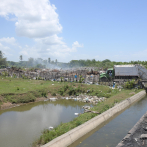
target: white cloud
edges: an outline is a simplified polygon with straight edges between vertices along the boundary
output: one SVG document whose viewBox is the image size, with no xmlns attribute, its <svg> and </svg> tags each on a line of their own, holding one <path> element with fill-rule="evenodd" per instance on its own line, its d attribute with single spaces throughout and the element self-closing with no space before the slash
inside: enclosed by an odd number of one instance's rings
<svg viewBox="0 0 147 147">
<path fill-rule="evenodd" d="M 79 45 L 78 41 L 75 41 L 72 45 L 72 50 L 75 51 L 78 49 L 76 48 L 80 48 L 84 46 L 80 44 Z"/>
<path fill-rule="evenodd" d="M 5 52 L 10 50 L 10 48 L 6 46 L 4 46 L 4 45 L 0 43 L 0 48 L 2 52 Z"/>
<path fill-rule="evenodd" d="M 17 35 L 32 38 L 44 37 L 59 33 L 62 31 L 62 27 L 59 22 L 58 15 L 55 10 L 56 10 L 56 8 L 53 4 L 52 6 L 48 0 L 4 0 L 0 0 L 0 15 L 6 18 L 7 19 L 9 19 L 10 16 L 8 15 L 15 15 L 16 18 L 15 19 L 17 18 L 17 22 L 15 23 Z"/>
<path fill-rule="evenodd" d="M 8 57 L 12 56 L 11 49 L 11 48 L 0 43 L 0 49 L 4 55 L 4 57 Z"/>
<path fill-rule="evenodd" d="M 9 38 L 9 37 L 5 38 L 1 38 L 0 41 L 0 42 L 12 45 L 16 45 L 16 41 L 14 37 Z"/>
<path fill-rule="evenodd" d="M 15 39 L 14 37 L 10 38 L 4 38 L 0 39 L 0 41 L 6 44 L 12 45 L 16 45 L 17 49 L 17 53 L 21 54 L 27 57 L 32 57 L 37 58 L 39 57 L 44 58 L 48 57 L 59 58 L 63 61 L 65 61 L 64 59 L 69 57 L 72 52 L 76 52 L 78 47 L 79 48 L 84 46 L 80 44 L 76 41 L 74 42 L 71 47 L 68 47 L 66 43 L 64 42 L 62 37 L 58 37 L 58 33 L 61 33 L 62 29 L 62 27 L 60 23 L 59 22 L 58 14 L 56 13 L 56 9 L 55 5 L 51 4 L 49 0 L 4 0 L 0 0 L 0 16 L 5 17 L 7 21 L 8 20 L 12 21 L 16 21 L 15 25 L 16 29 L 16 34 L 20 36 L 22 36 L 33 39 L 34 40 L 36 44 L 32 46 L 25 45 L 24 47 L 18 44 Z M 15 50 L 15 48 L 11 46 L 11 50 Z M 18 53 L 18 49 L 20 50 Z"/>
<path fill-rule="evenodd" d="M 82 47 L 84 46 L 82 45 L 81 45 L 77 42 L 79 41 L 75 41 L 72 46 L 73 48 Z"/>
</svg>

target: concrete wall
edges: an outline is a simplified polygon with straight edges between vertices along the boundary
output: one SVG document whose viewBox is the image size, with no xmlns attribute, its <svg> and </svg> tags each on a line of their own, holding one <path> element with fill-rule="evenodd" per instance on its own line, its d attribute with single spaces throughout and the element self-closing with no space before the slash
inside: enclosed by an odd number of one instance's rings
<svg viewBox="0 0 147 147">
<path fill-rule="evenodd" d="M 117 113 L 123 110 L 135 102 L 138 101 L 143 98 L 146 94 L 146 92 L 144 91 L 142 91 L 137 94 L 123 101 L 112 108 L 97 116 L 88 121 L 81 125 L 64 134 L 60 136 L 48 143 L 42 146 L 43 147 L 66 147 L 71 144 L 78 139 L 83 136 L 87 133 L 91 131 L 98 126 L 112 117 Z"/>
</svg>

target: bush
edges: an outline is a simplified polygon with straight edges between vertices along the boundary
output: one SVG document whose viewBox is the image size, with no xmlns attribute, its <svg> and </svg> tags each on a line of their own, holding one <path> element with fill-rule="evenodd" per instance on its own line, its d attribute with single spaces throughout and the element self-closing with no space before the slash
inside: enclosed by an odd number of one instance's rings
<svg viewBox="0 0 147 147">
<path fill-rule="evenodd" d="M 46 90 L 42 90 L 41 93 L 42 98 L 43 97 L 47 97 L 47 91 Z"/>
<path fill-rule="evenodd" d="M 135 80 L 130 80 L 132 81 L 128 81 L 124 83 L 124 88 L 129 89 L 130 89 L 134 88 L 135 82 Z"/>
<path fill-rule="evenodd" d="M 34 102 L 36 99 L 34 95 L 30 93 L 25 95 L 24 95 L 16 99 L 14 98 L 12 99 L 12 103 L 25 103 Z"/>
<path fill-rule="evenodd" d="M 76 95 L 76 92 L 74 88 L 72 87 L 70 87 L 68 92 L 69 96 L 74 95 Z"/>
<path fill-rule="evenodd" d="M 38 98 L 42 96 L 42 92 L 38 91 L 32 91 L 33 95 Z"/>
<path fill-rule="evenodd" d="M 60 88 L 58 91 L 58 92 L 62 97 L 64 93 L 64 89 Z"/>
<path fill-rule="evenodd" d="M 108 94 L 108 93 L 104 96 L 107 98 L 111 97 L 111 94 Z"/>
<path fill-rule="evenodd" d="M 51 93 L 52 96 L 56 96 L 56 93 L 52 92 L 54 93 Z"/>
<path fill-rule="evenodd" d="M 65 91 L 70 87 L 68 85 L 64 85 L 63 88 L 65 93 Z"/>
</svg>

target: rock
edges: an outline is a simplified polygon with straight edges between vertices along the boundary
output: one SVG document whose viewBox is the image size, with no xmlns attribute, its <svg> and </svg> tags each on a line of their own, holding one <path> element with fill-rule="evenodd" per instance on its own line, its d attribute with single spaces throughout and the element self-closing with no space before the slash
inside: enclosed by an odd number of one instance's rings
<svg viewBox="0 0 147 147">
<path fill-rule="evenodd" d="M 84 106 L 81 108 L 86 109 L 90 109 L 90 106 Z"/>
<path fill-rule="evenodd" d="M 50 98 L 51 101 L 56 101 L 58 99 L 56 98 Z"/>
<path fill-rule="evenodd" d="M 141 134 L 140 139 L 147 139 L 147 134 Z"/>
</svg>

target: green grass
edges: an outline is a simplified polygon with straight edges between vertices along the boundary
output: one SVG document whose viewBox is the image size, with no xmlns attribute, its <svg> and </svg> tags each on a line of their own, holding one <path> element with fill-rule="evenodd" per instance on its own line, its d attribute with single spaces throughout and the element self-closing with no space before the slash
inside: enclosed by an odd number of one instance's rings
<svg viewBox="0 0 147 147">
<path fill-rule="evenodd" d="M 39 80 L 20 79 L 7 77 L 0 77 L 0 96 L 2 97 L 0 102 L 0 106 L 3 102 L 20 103 L 24 103 L 33 102 L 37 99 L 35 98 L 44 97 L 48 97 L 46 96 L 50 93 L 53 96 L 59 96 L 57 97 L 65 96 L 78 95 L 82 93 L 87 93 L 87 95 L 97 96 L 100 97 L 104 97 L 108 98 L 113 96 L 117 94 L 118 93 L 122 93 L 124 99 L 125 96 L 124 93 L 128 94 L 127 91 L 127 90 L 120 92 L 117 89 L 113 90 L 106 86 L 104 86 L 98 85 L 100 86 L 94 85 L 87 85 L 79 83 L 60 82 L 56 82 Z M 89 91 L 88 93 L 86 92 Z"/>
<path fill-rule="evenodd" d="M 26 93 L 26 92 L 35 90 L 47 88 L 45 87 L 50 86 L 53 84 L 53 82 L 49 81 L 35 80 L 24 79 L 10 78 L 11 77 L 6 78 L 0 77 L 0 94 L 9 93 L 16 93 L 14 94 L 22 93 Z M 56 83 L 56 85 L 61 85 L 56 82 L 54 82 L 54 84 Z M 19 87 L 19 91 L 18 89 Z"/>
<path fill-rule="evenodd" d="M 63 134 L 80 125 L 84 123 L 94 117 L 98 115 L 99 114 L 89 113 L 85 113 L 78 116 L 78 117 L 67 123 L 62 123 L 52 130 L 50 131 L 47 129 L 42 132 L 42 134 L 38 140 L 34 142 L 32 146 L 34 147 L 38 145 L 42 145 L 47 143 L 57 137 Z M 90 85 L 91 88 L 92 86 L 93 92 L 90 94 L 96 93 L 94 92 L 98 89 L 102 89 L 100 90 L 104 92 L 108 91 L 111 96 L 112 97 L 107 98 L 106 101 L 102 102 L 100 102 L 95 106 L 91 109 L 98 112 L 100 113 L 100 114 L 107 110 L 115 105 L 115 103 L 121 102 L 123 100 L 133 95 L 130 93 L 134 93 L 134 94 L 139 92 L 142 90 L 131 89 L 133 90 L 124 90 L 120 91 L 116 89 L 114 90 L 110 90 L 106 87 L 102 86 L 97 86 L 97 88 L 96 90 L 95 87 L 95 85 Z"/>
<path fill-rule="evenodd" d="M 111 90 L 108 86 L 96 85 L 89 85 L 78 83 L 61 82 L 57 82 L 38 80 L 20 79 L 7 77 L 0 77 L 0 106 L 3 103 L 8 101 L 12 103 L 23 103 L 34 102 L 37 98 L 42 97 L 46 97 L 49 93 L 53 96 L 60 96 L 58 97 L 65 96 L 78 95 L 82 93 L 87 93 L 85 94 L 94 96 L 103 97 L 107 97 L 106 101 L 102 102 L 100 102 L 95 106 L 91 109 L 98 112 L 101 113 L 105 111 L 114 106 L 114 104 L 119 102 L 131 96 L 132 96 L 132 91 L 134 94 L 142 90 L 137 90 L 133 89 L 129 90 L 123 89 L 124 90 L 120 91 L 117 89 Z M 44 144 L 63 134 L 76 127 L 80 125 L 94 117 L 99 114 L 88 113 L 84 113 L 79 116 L 73 120 L 67 123 L 62 123 L 54 129 L 52 131 L 46 130 L 43 131 L 41 137 L 32 145 L 35 146 L 38 144 Z"/>
<path fill-rule="evenodd" d="M 35 147 L 37 145 L 42 145 L 49 142 L 50 141 L 59 136 L 78 126 L 82 124 L 87 121 L 96 116 L 96 114 L 89 113 L 85 114 L 87 113 L 83 114 L 82 114 L 76 118 L 75 118 L 71 121 L 67 123 L 62 123 L 55 128 L 51 131 L 50 131 L 47 129 L 43 131 L 41 137 L 35 142 L 34 142 L 32 146 Z"/>
<path fill-rule="evenodd" d="M 88 89 L 89 91 L 90 89 L 89 95 L 94 95 L 101 96 L 110 97 L 113 93 L 110 94 L 110 90 L 108 87 L 104 86 L 91 85 L 87 85 L 79 83 L 58 82 L 38 80 L 21 79 L 6 77 L 0 77 L 0 95 L 2 98 L 0 105 L 5 102 L 18 103 L 24 103 L 33 102 L 37 99 L 35 98 L 44 97 L 48 97 L 46 96 L 50 93 L 53 96 L 59 96 L 57 97 L 65 96 L 78 95 L 81 93 L 86 93 Z"/>
</svg>

